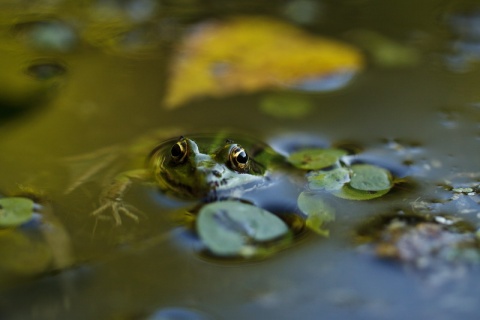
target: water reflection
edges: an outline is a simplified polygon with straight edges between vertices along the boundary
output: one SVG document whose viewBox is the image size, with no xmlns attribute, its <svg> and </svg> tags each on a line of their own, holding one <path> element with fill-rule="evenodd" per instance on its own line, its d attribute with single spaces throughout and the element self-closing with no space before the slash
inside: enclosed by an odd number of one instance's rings
<svg viewBox="0 0 480 320">
<path fill-rule="evenodd" d="M 0 63 L 5 66 L 0 81 L 0 119 L 7 119 L 44 105 L 53 99 L 65 78 L 67 71 L 66 65 L 57 60 L 47 59 L 34 60 L 27 63 L 19 62 L 19 65 L 10 65 L 8 59 Z"/>
<path fill-rule="evenodd" d="M 475 226 L 466 221 L 455 217 L 440 214 L 436 215 L 415 214 L 400 211 L 393 214 L 385 214 L 372 217 L 358 227 L 355 236 L 358 243 L 363 244 L 362 250 L 374 255 L 378 258 L 399 262 L 404 266 L 415 271 L 436 284 L 464 276 L 468 270 L 480 263 L 480 243 L 475 234 Z"/>
<path fill-rule="evenodd" d="M 67 70 L 65 65 L 57 61 L 42 60 L 33 61 L 26 69 L 26 73 L 35 79 L 40 81 L 45 80 L 51 80 L 65 75 Z"/>
<path fill-rule="evenodd" d="M 77 45 L 79 40 L 77 33 L 73 27 L 65 22 L 55 19 L 50 20 L 38 20 L 16 23 L 12 28 L 12 32 L 17 38 L 21 40 L 27 45 L 37 50 L 40 50 L 65 53 L 73 51 Z"/>
<path fill-rule="evenodd" d="M 322 12 L 323 8 L 323 4 L 317 1 L 309 0 L 295 0 L 287 3 L 284 8 L 284 14 L 296 23 L 301 24 L 311 24 L 315 22 L 321 17 Z"/>
<path fill-rule="evenodd" d="M 385 65 L 378 64 L 373 72 L 368 65 L 363 79 L 347 90 L 330 95 L 307 95 L 314 106 L 301 121 L 277 120 L 258 110 L 258 100 L 250 96 L 210 100 L 166 112 L 158 106 L 165 81 L 161 64 L 169 65 L 159 52 L 166 40 L 175 41 L 181 20 L 196 21 L 225 15 L 227 5 L 238 14 L 238 2 L 228 4 L 208 2 L 201 11 L 194 0 L 177 1 L 189 5 L 172 12 L 167 6 L 175 1 L 156 2 L 149 13 L 150 1 L 82 1 L 93 5 L 83 9 L 71 8 L 62 12 L 61 18 L 76 35 L 78 43 L 68 51 L 57 51 L 63 42 L 40 42 L 50 44 L 51 65 L 37 65 L 36 47 L 28 44 L 32 30 L 26 25 L 3 39 L 23 48 L 22 54 L 3 55 L 2 74 L 16 79 L 1 79 L 2 96 L 23 99 L 39 86 L 44 88 L 68 76 L 71 85 L 63 92 L 61 103 L 52 103 L 45 115 L 34 117 L 2 141 L 2 184 L 11 185 L 47 170 L 57 179 L 65 173 L 56 166 L 43 166 L 43 158 L 69 154 L 77 154 L 143 134 L 152 127 L 181 124 L 190 132 L 229 126 L 238 131 L 268 136 L 275 132 L 306 132 L 325 137 L 304 144 L 323 146 L 328 141 L 356 141 L 349 150 L 360 148 L 368 151 L 380 137 L 399 137 L 406 140 L 384 144 L 393 154 L 387 159 L 411 161 L 415 164 L 430 163 L 435 155 L 444 165 L 436 174 L 441 176 L 451 165 L 475 164 L 478 142 L 467 141 L 461 146 L 460 131 L 440 128 L 435 111 L 444 103 L 458 104 L 448 78 L 441 73 L 431 73 L 427 66 L 405 70 L 385 70 Z M 59 198 L 57 213 L 69 224 L 72 236 L 83 239 L 85 257 L 106 252 L 112 248 L 133 248 L 124 259 L 110 260 L 101 268 L 92 267 L 90 273 L 72 283 L 73 293 L 69 297 L 50 287 L 46 281 L 33 282 L 0 300 L 5 318 L 26 318 L 42 308 L 45 320 L 55 311 L 65 318 L 84 315 L 88 307 L 92 318 L 108 315 L 122 307 L 141 312 L 163 306 L 191 306 L 191 300 L 208 310 L 213 308 L 226 318 L 249 318 L 264 311 L 268 318 L 310 318 L 320 314 L 328 318 L 348 317 L 358 310 L 354 318 L 368 317 L 372 302 L 382 307 L 375 318 L 402 317 L 410 313 L 437 316 L 450 307 L 421 297 L 408 277 L 397 269 L 373 263 L 361 255 L 351 255 L 347 247 L 338 244 L 352 231 L 353 222 L 384 207 L 409 202 L 437 189 L 427 181 L 432 178 L 432 171 L 423 170 L 426 182 L 414 190 L 386 197 L 372 203 L 342 202 L 337 215 L 338 221 L 332 224 L 332 237 L 328 241 L 311 239 L 273 259 L 252 265 L 227 268 L 206 262 L 191 253 L 191 243 L 179 248 L 177 239 L 166 241 L 146 252 L 135 246 L 149 235 L 170 231 L 172 226 L 161 217 L 164 211 L 154 211 L 153 218 L 142 224 L 134 224 L 113 230 L 107 223 L 94 229 L 88 211 L 94 204 L 98 190 L 90 184 L 74 197 Z M 331 20 L 307 24 L 314 33 L 336 35 L 332 30 L 348 30 L 361 24 L 382 34 L 403 36 L 430 23 L 423 11 L 413 15 L 422 4 L 405 1 L 401 8 L 394 2 L 382 5 L 379 1 L 362 1 L 362 6 L 355 6 L 355 15 L 329 14 Z M 139 190 L 131 195 L 143 211 L 155 210 L 155 202 L 145 195 L 145 190 Z M 468 288 L 455 297 L 459 300 L 478 296 L 478 276 L 467 277 Z M 129 59 L 136 52 L 148 52 L 161 57 L 156 60 Z M 248 305 L 248 294 L 259 296 L 265 292 L 260 303 Z M 473 209 L 477 204 L 471 196 L 462 194 L 460 198 Z M 458 78 L 458 85 L 474 89 L 474 82 Z M 391 23 L 391 18 L 409 22 L 407 29 Z M 22 105 L 27 108 L 39 104 L 35 95 Z M 55 183 L 42 177 L 34 182 L 49 187 Z M 257 2 L 264 6 L 264 12 L 272 12 L 272 2 Z M 472 303 L 468 312 L 478 314 L 477 304 Z M 466 311 L 454 309 L 452 318 L 461 316 Z M 66 1 L 43 1 L 54 5 L 62 6 Z M 419 148 L 407 143 L 418 139 L 422 142 Z M 448 163 L 447 153 L 459 155 Z M 153 15 L 163 13 L 165 20 Z M 110 12 L 99 7 L 118 9 Z M 91 106 L 89 116 L 84 106 Z M 59 284 L 59 277 L 50 280 Z M 39 21 L 52 21 L 44 17 Z"/>
<path fill-rule="evenodd" d="M 183 308 L 165 308 L 157 311 L 144 320 L 205 320 L 214 319 L 209 316 L 201 312 L 194 310 Z"/>
<path fill-rule="evenodd" d="M 445 19 L 447 27 L 449 28 L 452 38 L 449 44 L 449 52 L 445 57 L 445 61 L 447 65 L 452 71 L 459 72 L 464 72 L 471 71 L 472 67 L 480 61 L 480 7 L 476 6 L 467 10 L 464 8 L 461 10 L 457 10 L 447 15 Z"/>
</svg>

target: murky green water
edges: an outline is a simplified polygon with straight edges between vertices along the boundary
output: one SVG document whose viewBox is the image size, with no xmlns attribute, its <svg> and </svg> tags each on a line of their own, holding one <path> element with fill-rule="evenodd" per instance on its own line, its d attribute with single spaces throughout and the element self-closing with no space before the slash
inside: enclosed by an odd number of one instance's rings
<svg viewBox="0 0 480 320">
<path fill-rule="evenodd" d="M 14 193 L 20 184 L 43 191 L 57 217 L 69 232 L 79 259 L 73 268 L 6 287 L 0 293 L 0 319 L 142 319 L 156 310 L 171 307 L 197 310 L 215 319 L 405 319 L 477 319 L 480 279 L 475 268 L 456 274 L 426 276 L 400 264 L 384 262 L 352 246 L 352 235 L 356 226 L 369 216 L 399 210 L 411 210 L 412 203 L 433 202 L 445 198 L 445 191 L 437 185 L 454 173 L 478 173 L 480 109 L 478 52 L 480 9 L 471 1 L 342 1 L 276 1 L 264 5 L 248 1 L 210 2 L 203 4 L 192 1 L 135 1 L 144 5 L 136 7 L 133 1 L 86 1 L 74 4 L 58 1 L 35 5 L 20 1 L 5 1 L 2 8 L 0 27 L 1 108 L 0 137 L 0 188 Z M 176 133 L 215 132 L 224 128 L 261 137 L 274 143 L 299 134 L 316 137 L 333 145 L 348 142 L 361 147 L 367 155 L 387 163 L 411 162 L 411 185 L 371 202 L 336 200 L 337 214 L 335 222 L 329 224 L 330 238 L 307 236 L 292 247 L 266 260 L 236 264 L 215 261 L 199 255 L 157 203 L 155 191 L 136 185 L 127 198 L 143 212 L 156 212 L 136 225 L 132 220 L 117 228 L 107 221 L 97 221 L 88 214 L 96 207 L 99 186 L 91 182 L 68 196 L 63 193 L 69 181 L 65 158 L 131 140 L 158 128 Z M 174 54 L 171 50 L 182 31 L 192 22 L 235 13 L 259 13 L 282 18 L 293 23 L 298 20 L 311 32 L 353 42 L 352 31 L 366 29 L 382 35 L 415 51 L 420 61 L 411 65 L 384 66 L 371 59 L 367 68 L 345 88 L 334 92 L 300 93 L 314 104 L 312 114 L 300 119 L 279 119 L 263 113 L 259 106 L 266 92 L 215 99 L 200 99 L 173 110 L 166 110 L 160 105 L 168 84 L 168 67 Z M 468 195 L 435 210 L 461 217 L 478 226 L 478 198 Z M 45 35 L 60 22 L 61 38 L 31 44 L 31 29 L 38 30 L 38 21 L 44 21 Z M 313 17 L 288 11 L 294 3 L 315 8 Z M 469 178 L 467 182 L 478 183 L 478 178 Z"/>
</svg>

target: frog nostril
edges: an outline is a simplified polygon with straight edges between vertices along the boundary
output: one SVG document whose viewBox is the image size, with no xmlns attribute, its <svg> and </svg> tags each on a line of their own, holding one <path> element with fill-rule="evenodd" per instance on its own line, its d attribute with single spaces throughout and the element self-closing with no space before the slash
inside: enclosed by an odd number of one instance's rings
<svg viewBox="0 0 480 320">
<path fill-rule="evenodd" d="M 221 177 L 221 172 L 217 170 L 213 170 L 212 173 L 213 175 L 219 178 Z"/>
</svg>

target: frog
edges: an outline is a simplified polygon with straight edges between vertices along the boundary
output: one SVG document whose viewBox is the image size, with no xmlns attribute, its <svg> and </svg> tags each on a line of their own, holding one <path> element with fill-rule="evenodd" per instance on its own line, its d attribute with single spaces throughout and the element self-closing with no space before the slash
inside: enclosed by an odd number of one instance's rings
<svg viewBox="0 0 480 320">
<path fill-rule="evenodd" d="M 395 183 L 392 173 L 405 171 L 393 163 L 385 168 L 373 165 L 362 165 L 373 161 L 367 157 L 364 162 L 360 155 L 350 154 L 345 150 L 329 148 L 319 143 L 316 139 L 285 139 L 276 144 L 276 149 L 250 135 L 236 134 L 226 131 L 215 134 L 198 134 L 176 137 L 154 143 L 148 139 L 140 143 L 135 143 L 131 146 L 119 146 L 116 151 L 122 151 L 120 158 L 127 159 L 129 153 L 140 153 L 145 160 L 141 168 L 121 172 L 112 179 L 101 194 L 99 207 L 93 211 L 92 215 L 99 218 L 110 217 L 106 212 L 111 212 L 116 225 L 122 225 L 122 216 L 126 216 L 138 222 L 141 211 L 123 200 L 126 192 L 135 181 L 146 182 L 156 187 L 161 195 L 167 196 L 166 202 L 172 198 L 199 204 L 222 200 L 240 200 L 271 211 L 287 220 L 298 221 L 291 213 L 313 217 L 317 211 L 298 207 L 298 201 L 305 201 L 298 196 L 304 192 L 321 196 L 330 194 L 340 198 L 354 200 L 369 200 L 387 194 Z M 108 161 L 112 161 L 115 148 L 108 148 L 102 153 L 95 153 L 89 157 L 96 160 L 100 157 L 108 159 L 102 164 L 94 164 L 93 168 L 88 170 L 89 174 L 106 167 L 111 171 Z"/>
<path fill-rule="evenodd" d="M 273 185 L 281 170 L 288 170 L 289 166 L 284 155 L 277 152 L 266 143 L 247 136 L 228 133 L 214 134 L 198 134 L 171 138 L 163 141 L 154 146 L 147 156 L 143 168 L 129 170 L 116 175 L 100 196 L 100 206 L 92 212 L 93 216 L 99 217 L 110 210 L 116 225 L 122 225 L 122 215 L 139 222 L 139 210 L 124 201 L 124 195 L 133 182 L 146 182 L 156 187 L 163 194 L 177 199 L 189 201 L 210 202 L 227 199 L 241 199 L 246 193 L 253 194 L 258 191 L 268 188 Z"/>
<path fill-rule="evenodd" d="M 177 140 L 169 140 L 161 144 L 151 152 L 148 158 L 152 175 L 161 191 L 171 194 L 181 198 L 214 199 L 227 195 L 231 195 L 252 188 L 264 187 L 270 179 L 273 168 L 285 164 L 285 159 L 266 144 L 249 140 L 244 137 L 245 146 L 232 139 L 221 136 L 213 140 L 207 136 L 182 137 Z"/>
</svg>

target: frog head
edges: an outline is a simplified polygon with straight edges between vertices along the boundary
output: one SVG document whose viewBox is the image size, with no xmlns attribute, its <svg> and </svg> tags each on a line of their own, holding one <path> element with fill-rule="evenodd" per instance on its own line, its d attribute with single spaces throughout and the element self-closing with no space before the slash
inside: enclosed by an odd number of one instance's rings
<svg viewBox="0 0 480 320">
<path fill-rule="evenodd" d="M 153 150 L 149 158 L 154 177 L 161 190 L 178 197 L 190 199 L 197 198 L 219 197 L 223 194 L 255 186 L 265 181 L 267 172 L 266 163 L 262 163 L 254 159 L 245 148 L 231 140 L 224 139 L 220 141 L 201 137 L 194 140 L 189 138 L 181 137 L 180 139 L 167 141 Z M 258 145 L 255 150 L 252 154 L 258 154 Z"/>
</svg>

